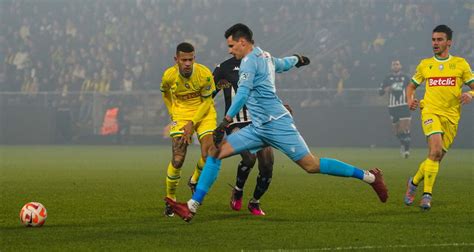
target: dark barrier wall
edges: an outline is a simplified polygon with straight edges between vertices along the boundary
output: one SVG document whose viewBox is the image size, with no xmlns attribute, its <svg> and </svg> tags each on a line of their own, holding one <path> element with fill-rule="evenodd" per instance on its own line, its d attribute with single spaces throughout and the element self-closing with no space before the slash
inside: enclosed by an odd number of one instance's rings
<svg viewBox="0 0 474 252">
<path fill-rule="evenodd" d="M 297 126 L 310 146 L 323 147 L 348 147 L 352 146 L 365 147 L 394 147 L 401 146 L 392 132 L 392 126 L 387 109 L 383 107 L 334 107 L 332 108 L 315 108 L 299 109 L 294 111 L 294 116 Z M 457 135 L 453 147 L 473 148 L 474 144 L 472 132 L 474 128 L 474 112 L 473 103 L 464 108 L 459 126 Z M 422 147 L 426 146 L 425 139 L 421 128 L 420 115 L 420 111 L 418 110 L 412 113 L 412 142 L 414 147 Z"/>
<path fill-rule="evenodd" d="M 398 147 L 399 143 L 392 132 L 391 123 L 386 107 L 332 107 L 298 108 L 294 109 L 294 116 L 297 126 L 310 146 L 325 147 Z M 45 144 L 62 143 L 57 141 L 57 133 L 65 130 L 59 128 L 62 124 L 56 123 L 63 121 L 62 114 L 51 108 L 21 104 L 0 107 L 0 118 L 1 122 L 0 137 L 0 144 Z M 474 148 L 474 144 L 472 132 L 474 128 L 474 105 L 470 104 L 464 108 L 456 139 L 453 147 Z M 413 113 L 412 126 L 413 147 L 426 147 L 425 139 L 422 133 L 418 110 Z M 161 139 L 161 136 L 142 136 L 134 135 L 135 144 L 144 144 L 157 143 L 156 139 Z M 88 135 L 85 141 L 78 141 L 78 143 L 111 143 L 98 136 Z"/>
<path fill-rule="evenodd" d="M 2 135 L 0 135 L 0 144 L 49 144 L 54 143 L 55 121 L 55 115 L 50 111 L 52 110 L 42 106 L 34 106 L 26 104 L 27 105 L 11 105 L 2 107 L 3 112 L 0 112 L 1 128 Z"/>
</svg>

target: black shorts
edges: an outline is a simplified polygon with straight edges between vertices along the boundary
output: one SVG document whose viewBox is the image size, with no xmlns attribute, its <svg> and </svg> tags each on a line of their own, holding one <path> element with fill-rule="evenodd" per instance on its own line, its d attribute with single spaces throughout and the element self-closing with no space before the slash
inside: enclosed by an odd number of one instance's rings
<svg viewBox="0 0 474 252">
<path fill-rule="evenodd" d="M 230 126 L 226 128 L 226 134 L 229 135 L 236 130 L 241 129 L 251 124 L 250 120 L 245 122 L 236 122 L 229 125 Z"/>
<path fill-rule="evenodd" d="M 389 113 L 393 124 L 397 123 L 398 122 L 402 119 L 411 119 L 411 114 L 407 104 L 403 106 L 389 107 Z"/>
</svg>

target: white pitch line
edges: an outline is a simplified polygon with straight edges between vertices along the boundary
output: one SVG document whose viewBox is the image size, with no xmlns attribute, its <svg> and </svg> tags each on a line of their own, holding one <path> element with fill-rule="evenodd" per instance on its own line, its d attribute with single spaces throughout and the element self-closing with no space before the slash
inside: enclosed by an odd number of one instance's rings
<svg viewBox="0 0 474 252">
<path fill-rule="evenodd" d="M 241 250 L 242 252 L 247 251 L 261 251 L 268 252 L 272 251 L 285 252 L 290 252 L 303 251 L 307 252 L 312 251 L 328 251 L 351 250 L 366 250 L 379 249 L 402 248 L 427 248 L 434 247 L 432 248 L 439 247 L 455 247 L 470 246 L 474 246 L 474 243 L 466 243 L 462 242 L 461 243 L 457 243 L 435 244 L 431 244 L 409 245 L 399 245 L 373 246 L 369 245 L 356 247 L 351 246 L 347 247 L 329 247 L 325 248 L 303 249 L 276 249 L 266 250 L 268 249 L 262 250 Z"/>
</svg>

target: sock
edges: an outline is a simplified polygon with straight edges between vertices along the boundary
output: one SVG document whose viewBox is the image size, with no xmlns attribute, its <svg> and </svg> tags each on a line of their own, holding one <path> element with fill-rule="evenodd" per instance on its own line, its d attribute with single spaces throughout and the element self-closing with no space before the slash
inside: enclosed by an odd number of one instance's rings
<svg viewBox="0 0 474 252">
<path fill-rule="evenodd" d="M 246 181 L 252 168 L 252 167 L 245 164 L 243 163 L 245 162 L 241 161 L 238 166 L 237 171 L 236 183 L 236 187 L 240 188 L 242 190 L 244 187 Z"/>
<path fill-rule="evenodd" d="M 205 164 L 205 161 L 201 156 L 199 160 L 197 163 L 193 174 L 191 178 L 191 183 L 197 183 L 197 182 L 199 178 L 203 168 Z"/>
<path fill-rule="evenodd" d="M 424 169 L 425 173 L 424 182 L 424 194 L 432 194 L 433 187 L 438 173 L 439 167 L 439 161 L 433 161 L 429 159 L 426 159 L 425 162 Z"/>
<path fill-rule="evenodd" d="M 425 172 L 424 167 L 426 160 L 420 164 L 420 165 L 418 170 L 413 178 L 412 182 L 416 187 L 424 178 Z"/>
<path fill-rule="evenodd" d="M 368 183 L 371 183 L 375 181 L 375 176 L 368 172 L 364 172 L 363 170 L 351 165 L 335 159 L 327 158 L 320 158 L 320 173 L 325 174 L 336 176 L 349 177 L 353 177 L 364 181 Z"/>
<path fill-rule="evenodd" d="M 272 177 L 271 175 L 267 176 L 259 174 L 257 178 L 257 183 L 254 192 L 253 197 L 255 200 L 259 200 L 268 189 L 272 179 Z"/>
<path fill-rule="evenodd" d="M 205 196 L 217 178 L 219 172 L 221 167 L 221 160 L 215 158 L 210 156 L 207 157 L 207 158 L 197 185 L 196 190 L 192 197 L 192 200 L 196 201 L 200 204 L 201 204 Z"/>
<path fill-rule="evenodd" d="M 405 150 L 405 151 L 409 151 L 410 147 L 411 139 L 411 135 L 409 131 L 408 130 L 405 134 L 404 132 L 404 144 L 403 142 Z"/>
<path fill-rule="evenodd" d="M 176 168 L 172 165 L 171 161 L 168 166 L 167 172 L 166 185 L 166 197 L 170 198 L 171 199 L 176 200 L 176 191 L 180 178 L 181 170 L 180 168 Z"/>
<path fill-rule="evenodd" d="M 397 139 L 399 140 L 402 145 L 403 145 L 403 133 L 402 132 L 398 132 L 396 135 Z"/>
</svg>

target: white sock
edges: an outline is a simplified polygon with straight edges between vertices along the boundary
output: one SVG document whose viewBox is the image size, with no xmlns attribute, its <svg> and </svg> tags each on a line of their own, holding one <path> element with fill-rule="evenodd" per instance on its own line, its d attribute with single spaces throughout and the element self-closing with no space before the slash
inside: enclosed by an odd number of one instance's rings
<svg viewBox="0 0 474 252">
<path fill-rule="evenodd" d="M 364 172 L 363 181 L 370 184 L 374 182 L 375 181 L 375 177 L 374 174 L 370 173 L 369 171 L 365 170 Z"/>
<path fill-rule="evenodd" d="M 199 207 L 200 203 L 192 199 L 190 199 L 187 203 L 188 207 L 191 212 L 195 213 L 197 212 L 197 208 Z"/>
</svg>

